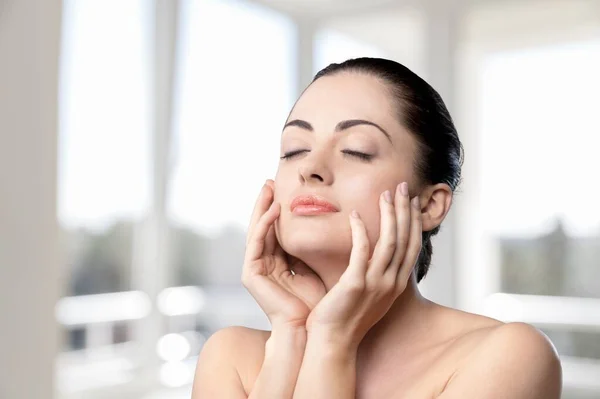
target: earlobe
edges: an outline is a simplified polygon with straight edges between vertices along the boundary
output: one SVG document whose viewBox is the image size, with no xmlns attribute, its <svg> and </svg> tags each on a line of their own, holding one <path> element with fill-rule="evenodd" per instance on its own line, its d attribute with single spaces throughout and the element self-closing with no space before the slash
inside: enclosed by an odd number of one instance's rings
<svg viewBox="0 0 600 399">
<path fill-rule="evenodd" d="M 450 209 L 453 195 L 451 188 L 447 184 L 441 183 L 429 187 L 422 192 L 421 196 L 422 227 L 424 231 L 431 231 L 440 225 L 445 218 Z"/>
</svg>

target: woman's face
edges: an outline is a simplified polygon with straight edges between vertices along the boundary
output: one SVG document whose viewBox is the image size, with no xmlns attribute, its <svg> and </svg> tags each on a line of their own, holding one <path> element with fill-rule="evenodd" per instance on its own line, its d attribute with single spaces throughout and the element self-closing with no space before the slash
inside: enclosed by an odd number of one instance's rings
<svg viewBox="0 0 600 399">
<path fill-rule="evenodd" d="M 294 106 L 282 132 L 280 161 L 275 181 L 275 201 L 281 203 L 281 213 L 276 225 L 277 235 L 283 249 L 290 254 L 303 260 L 314 255 L 349 255 L 351 247 L 350 213 L 355 210 L 359 213 L 367 228 L 372 250 L 379 236 L 379 197 L 387 189 L 394 195 L 397 184 L 407 180 L 411 194 L 415 187 L 413 167 L 417 142 L 398 120 L 395 105 L 384 84 L 375 77 L 357 73 L 343 72 L 318 79 L 303 94 Z M 313 201 L 314 196 L 329 203 L 332 207 Z"/>
</svg>

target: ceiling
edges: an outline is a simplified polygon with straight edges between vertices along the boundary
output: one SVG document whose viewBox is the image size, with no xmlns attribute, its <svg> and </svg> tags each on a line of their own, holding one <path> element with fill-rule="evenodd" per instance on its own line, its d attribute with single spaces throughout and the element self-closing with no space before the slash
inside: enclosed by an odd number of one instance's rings
<svg viewBox="0 0 600 399">
<path fill-rule="evenodd" d="M 359 15 L 363 12 L 370 12 L 404 7 L 407 6 L 438 6 L 442 5 L 448 7 L 459 6 L 467 4 L 486 2 L 496 2 L 501 1 L 506 2 L 519 0 L 251 0 L 252 2 L 262 5 L 291 16 L 300 18 L 304 17 L 318 20 L 333 17 L 338 17 L 352 15 L 354 16 Z M 522 2 L 526 0 L 520 0 Z"/>
<path fill-rule="evenodd" d="M 364 11 L 372 11 L 378 9 L 405 5 L 411 3 L 418 3 L 418 0 L 251 0 L 252 2 L 263 5 L 278 11 L 292 16 L 301 17 L 308 17 L 317 19 L 343 15 L 354 14 Z"/>
</svg>

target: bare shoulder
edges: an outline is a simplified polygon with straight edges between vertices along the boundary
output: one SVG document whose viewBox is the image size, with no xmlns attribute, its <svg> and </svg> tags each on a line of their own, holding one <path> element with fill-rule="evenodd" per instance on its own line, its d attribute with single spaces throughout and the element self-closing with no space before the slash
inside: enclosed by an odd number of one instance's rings
<svg viewBox="0 0 600 399">
<path fill-rule="evenodd" d="M 520 361 L 526 360 L 525 356 L 531 356 L 532 365 L 540 361 L 549 361 L 558 360 L 558 356 L 552 343 L 545 334 L 531 325 L 520 322 L 504 323 L 497 321 L 476 329 L 464 335 L 468 344 L 472 349 L 470 357 L 473 362 L 494 354 L 501 354 L 505 362 Z"/>
<path fill-rule="evenodd" d="M 489 355 L 503 356 L 506 365 L 513 366 L 526 362 L 531 370 L 536 368 L 560 366 L 558 355 L 554 346 L 547 336 L 542 332 L 536 328 L 528 324 L 520 322 L 514 322 L 500 325 L 494 328 L 489 331 L 486 338 L 477 349 L 478 358 L 483 358 Z"/>
<path fill-rule="evenodd" d="M 194 380 L 192 398 L 201 397 L 220 397 L 225 396 L 232 397 L 236 394 L 240 395 L 249 392 L 249 385 L 254 380 L 253 375 L 257 374 L 260 369 L 264 355 L 264 346 L 270 335 L 269 331 L 260 330 L 237 326 L 223 328 L 211 335 L 204 345 L 198 359 Z"/>
<path fill-rule="evenodd" d="M 269 331 L 254 329 L 241 326 L 231 326 L 219 330 L 210 336 L 203 348 L 209 348 L 214 346 L 227 352 L 230 351 L 239 355 L 238 349 L 250 350 L 257 345 L 264 345 L 272 332 Z"/>
<path fill-rule="evenodd" d="M 560 398 L 562 373 L 559 359 L 556 351 L 550 340 L 540 331 L 529 324 L 517 322 L 511 323 L 492 322 L 490 321 L 466 333 L 458 340 L 465 349 L 465 354 L 440 397 L 444 399 L 471 397 L 526 398 Z"/>
<path fill-rule="evenodd" d="M 548 354 L 556 354 L 555 350 L 550 340 L 539 330 L 531 325 L 520 322 L 513 322 L 501 324 L 491 330 L 488 334 L 488 339 L 487 346 L 502 345 L 510 344 L 511 345 L 517 345 L 517 348 L 524 347 L 530 348 L 536 351 L 541 351 Z"/>
</svg>

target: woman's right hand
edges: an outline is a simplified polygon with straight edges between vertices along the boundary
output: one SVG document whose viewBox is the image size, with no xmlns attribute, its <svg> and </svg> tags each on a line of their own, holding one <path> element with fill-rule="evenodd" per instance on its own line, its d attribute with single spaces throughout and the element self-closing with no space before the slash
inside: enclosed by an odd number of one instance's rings
<svg viewBox="0 0 600 399">
<path fill-rule="evenodd" d="M 304 327 L 310 312 L 326 293 L 324 284 L 314 271 L 301 261 L 292 257 L 281 248 L 275 234 L 274 223 L 280 215 L 280 205 L 274 201 L 273 181 L 268 180 L 262 188 L 254 209 L 248 231 L 245 257 L 242 275 L 242 283 L 254 298 L 266 314 L 274 328 L 279 327 Z"/>
</svg>

